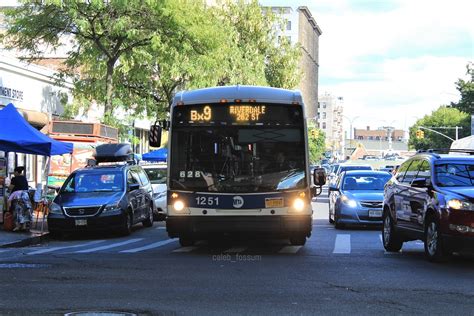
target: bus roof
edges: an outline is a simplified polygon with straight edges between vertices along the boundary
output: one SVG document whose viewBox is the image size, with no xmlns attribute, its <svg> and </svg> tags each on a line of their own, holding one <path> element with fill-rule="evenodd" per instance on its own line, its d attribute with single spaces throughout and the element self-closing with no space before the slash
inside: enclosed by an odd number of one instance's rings
<svg viewBox="0 0 474 316">
<path fill-rule="evenodd" d="M 297 90 L 289 90 L 285 89 L 259 86 L 253 86 L 238 85 L 234 86 L 226 86 L 206 88 L 188 91 L 182 91 L 177 93 L 173 101 L 173 106 L 180 102 L 187 104 L 216 103 L 220 102 L 220 100 L 225 99 L 232 103 L 236 98 L 244 102 L 248 102 L 248 100 L 254 100 L 257 102 L 290 104 L 293 102 L 297 102 L 302 105 L 303 103 L 301 93 Z"/>
</svg>

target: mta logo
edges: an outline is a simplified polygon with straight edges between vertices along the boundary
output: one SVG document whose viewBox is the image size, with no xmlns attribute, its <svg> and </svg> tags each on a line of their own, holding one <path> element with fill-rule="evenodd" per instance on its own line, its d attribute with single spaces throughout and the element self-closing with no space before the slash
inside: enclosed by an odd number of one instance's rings
<svg viewBox="0 0 474 316">
<path fill-rule="evenodd" d="M 244 203 L 244 199 L 240 196 L 234 196 L 233 199 L 233 207 L 236 208 L 240 208 L 242 207 Z"/>
</svg>

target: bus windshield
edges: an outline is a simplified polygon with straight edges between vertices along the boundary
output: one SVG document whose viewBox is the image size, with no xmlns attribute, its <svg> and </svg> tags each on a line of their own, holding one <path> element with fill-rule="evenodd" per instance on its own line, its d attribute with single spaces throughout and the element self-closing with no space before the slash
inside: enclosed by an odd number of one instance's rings
<svg viewBox="0 0 474 316">
<path fill-rule="evenodd" d="M 241 192 L 268 192 L 281 190 L 305 188 L 306 184 L 305 149 L 303 126 L 298 127 L 294 125 L 278 126 L 235 125 L 229 126 L 190 126 L 185 124 L 173 126 L 170 171 L 171 176 L 170 189 L 191 191 L 236 193 Z"/>
</svg>

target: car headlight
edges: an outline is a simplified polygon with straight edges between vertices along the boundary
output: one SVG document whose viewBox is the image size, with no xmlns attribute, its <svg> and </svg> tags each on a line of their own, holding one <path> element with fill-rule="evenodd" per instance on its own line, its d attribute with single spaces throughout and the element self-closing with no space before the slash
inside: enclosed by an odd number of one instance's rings
<svg viewBox="0 0 474 316">
<path fill-rule="evenodd" d="M 103 211 L 103 212 L 107 212 L 120 210 L 120 206 L 118 201 L 117 203 L 113 203 L 106 205 Z"/>
<path fill-rule="evenodd" d="M 49 207 L 49 213 L 54 214 L 62 214 L 62 211 L 61 206 L 54 202 L 53 201 Z"/>
<path fill-rule="evenodd" d="M 357 201 L 354 200 L 349 198 L 345 195 L 342 195 L 341 197 L 341 201 L 350 207 L 354 208 L 357 207 Z"/>
<path fill-rule="evenodd" d="M 448 207 L 457 210 L 465 210 L 474 211 L 474 203 L 457 199 L 452 199 L 447 202 Z"/>
</svg>

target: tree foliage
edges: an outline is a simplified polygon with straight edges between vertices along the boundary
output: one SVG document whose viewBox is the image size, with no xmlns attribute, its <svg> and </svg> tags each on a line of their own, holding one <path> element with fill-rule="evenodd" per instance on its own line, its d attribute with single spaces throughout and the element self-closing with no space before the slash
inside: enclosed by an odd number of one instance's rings
<svg viewBox="0 0 474 316">
<path fill-rule="evenodd" d="M 314 129 L 318 130 L 317 136 L 310 133 L 308 133 L 308 142 L 309 156 L 309 160 L 310 164 L 316 164 L 320 162 L 323 157 L 324 159 L 324 154 L 326 150 L 325 140 L 326 136 L 322 130 L 316 128 L 314 124 L 310 123 L 308 126 L 308 130 L 314 130 Z"/>
<path fill-rule="evenodd" d="M 455 131 L 454 127 L 458 126 L 463 128 L 458 130 L 459 134 L 459 138 L 465 137 L 470 135 L 470 115 L 455 108 L 445 106 L 441 106 L 430 115 L 426 115 L 417 121 L 414 126 L 410 127 L 409 146 L 417 150 L 422 149 L 437 149 L 450 148 L 452 140 L 429 130 L 423 129 L 424 133 L 424 138 L 418 139 L 416 137 L 416 131 L 422 127 L 426 127 L 446 135 L 455 140 Z M 444 129 L 440 127 L 449 127 L 452 129 Z"/>
<path fill-rule="evenodd" d="M 462 98 L 456 103 L 451 103 L 451 106 L 459 110 L 469 114 L 474 114 L 474 64 L 471 62 L 467 64 L 466 69 L 467 69 L 466 73 L 470 78 L 466 81 L 460 78 L 456 83 L 456 87 L 460 94 Z"/>
<path fill-rule="evenodd" d="M 294 88 L 299 80 L 298 59 L 300 50 L 286 41 L 278 41 L 278 30 L 272 27 L 282 21 L 270 13 L 264 15 L 257 1 L 235 1 L 225 0 L 217 6 L 209 7 L 201 0 L 50 0 L 23 0 L 21 6 L 6 11 L 8 29 L 3 39 L 4 46 L 21 50 L 32 60 L 42 57 L 46 47 L 53 49 L 64 47 L 64 39 L 73 42 L 59 79 L 73 78 L 75 102 L 73 110 L 87 105 L 93 100 L 104 105 L 106 122 L 114 121 L 114 110 L 120 107 L 135 115 L 146 113 L 150 116 L 164 117 L 174 94 L 179 89 L 188 89 L 219 85 L 238 84 L 268 85 L 277 87 Z"/>
</svg>

